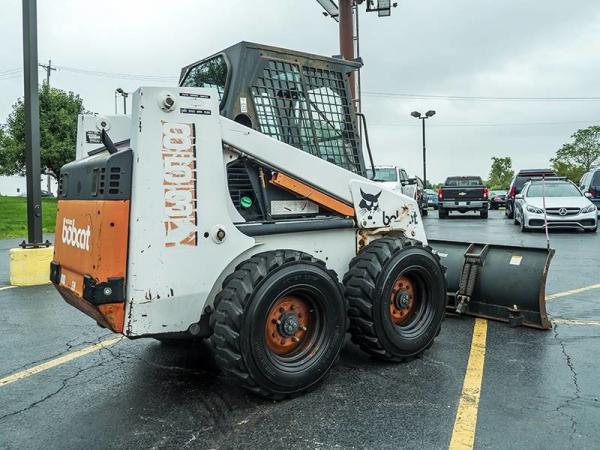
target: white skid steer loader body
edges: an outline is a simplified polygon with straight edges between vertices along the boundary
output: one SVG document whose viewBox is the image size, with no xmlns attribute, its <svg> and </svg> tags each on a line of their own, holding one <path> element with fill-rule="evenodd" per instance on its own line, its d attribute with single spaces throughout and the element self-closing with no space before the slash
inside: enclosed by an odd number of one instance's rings
<svg viewBox="0 0 600 450">
<path fill-rule="evenodd" d="M 89 152 L 94 150 L 102 145 L 101 137 L 101 133 L 103 129 L 110 135 L 112 142 L 117 143 L 129 139 L 131 132 L 131 116 L 127 115 L 97 115 L 83 114 L 78 117 L 77 139 L 76 148 L 76 161 L 87 157 Z"/>
<path fill-rule="evenodd" d="M 223 280 L 242 261 L 259 252 L 284 248 L 306 252 L 326 262 L 342 278 L 357 250 L 357 233 L 362 229 L 374 235 L 394 232 L 427 243 L 416 202 L 404 195 L 387 190 L 365 178 L 220 116 L 218 92 L 212 88 L 143 88 L 134 92 L 130 134 L 133 157 L 124 333 L 130 337 L 187 331 L 191 325 L 198 323 L 206 307 L 211 306 Z M 356 227 L 336 230 L 276 234 L 250 237 L 235 227 L 243 220 L 233 206 L 228 190 L 224 155 L 230 151 L 245 156 L 354 206 Z M 223 142 L 233 148 L 223 151 Z"/>
</svg>

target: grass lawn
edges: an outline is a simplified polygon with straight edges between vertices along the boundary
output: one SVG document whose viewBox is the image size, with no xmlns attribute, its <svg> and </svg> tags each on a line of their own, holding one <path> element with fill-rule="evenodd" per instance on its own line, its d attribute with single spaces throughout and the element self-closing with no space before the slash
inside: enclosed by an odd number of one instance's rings
<svg viewBox="0 0 600 450">
<path fill-rule="evenodd" d="M 0 196 L 0 239 L 17 238 L 27 238 L 27 199 L 24 197 L 14 197 Z M 57 202 L 55 198 L 42 198 L 42 207 L 43 233 L 54 233 L 55 228 L 56 210 Z"/>
</svg>

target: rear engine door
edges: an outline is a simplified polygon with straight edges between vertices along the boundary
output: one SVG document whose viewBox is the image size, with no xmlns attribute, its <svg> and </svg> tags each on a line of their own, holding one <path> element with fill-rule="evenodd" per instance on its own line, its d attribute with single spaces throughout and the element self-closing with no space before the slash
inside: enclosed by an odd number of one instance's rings
<svg viewBox="0 0 600 450">
<path fill-rule="evenodd" d="M 131 149 L 122 149 L 112 154 L 105 150 L 87 158 L 68 164 L 61 169 L 59 189 L 54 257 L 51 268 L 51 280 L 68 303 L 82 310 L 103 325 L 121 333 L 123 328 L 125 305 L 125 282 L 127 262 L 132 155 Z"/>
</svg>

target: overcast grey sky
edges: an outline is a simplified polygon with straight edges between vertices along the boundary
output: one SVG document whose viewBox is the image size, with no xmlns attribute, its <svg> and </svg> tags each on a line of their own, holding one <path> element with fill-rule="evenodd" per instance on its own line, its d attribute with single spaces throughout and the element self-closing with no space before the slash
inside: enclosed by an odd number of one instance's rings
<svg viewBox="0 0 600 450">
<path fill-rule="evenodd" d="M 596 0 L 401 0 L 389 19 L 363 13 L 361 17 L 361 50 L 365 65 L 363 71 L 364 111 L 367 115 L 376 162 L 402 165 L 412 174 L 421 173 L 421 135 L 418 121 L 409 116 L 411 110 L 435 109 L 438 114 L 428 122 L 428 178 L 436 182 L 451 174 L 474 174 L 488 176 L 491 156 L 512 156 L 514 168 L 548 166 L 548 160 L 576 129 L 600 123 L 600 101 L 530 101 L 452 100 L 440 98 L 415 98 L 371 93 L 497 97 L 600 97 L 600 2 Z M 100 2 L 76 0 L 38 0 L 39 58 L 65 68 L 177 78 L 180 67 L 242 40 L 246 40 L 327 55 L 338 54 L 336 22 L 322 16 L 316 0 L 173 0 L 169 2 L 149 0 L 104 0 Z M 0 19 L 0 123 L 4 122 L 16 98 L 23 95 L 22 76 L 11 69 L 22 68 L 21 0 L 2 0 Z M 51 85 L 80 94 L 88 111 L 113 114 L 115 87 L 131 91 L 142 85 L 169 84 L 168 80 L 161 82 L 87 75 L 63 69 L 52 73 Z"/>
</svg>

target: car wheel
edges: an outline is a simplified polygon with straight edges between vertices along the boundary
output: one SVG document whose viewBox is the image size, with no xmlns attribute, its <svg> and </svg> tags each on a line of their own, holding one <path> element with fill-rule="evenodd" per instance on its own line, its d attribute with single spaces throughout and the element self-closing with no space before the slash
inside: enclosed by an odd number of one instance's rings
<svg viewBox="0 0 600 450">
<path fill-rule="evenodd" d="M 448 210 L 445 209 L 440 207 L 438 210 L 439 218 L 440 219 L 446 219 L 448 216 Z"/>
<path fill-rule="evenodd" d="M 480 217 L 483 219 L 487 219 L 488 217 L 488 215 L 489 213 L 487 209 L 486 210 L 482 210 L 480 213 Z"/>
<path fill-rule="evenodd" d="M 526 232 L 530 231 L 528 227 L 525 224 L 525 220 L 522 215 L 520 219 L 520 228 L 521 232 Z"/>
<path fill-rule="evenodd" d="M 506 217 L 510 219 L 514 219 L 514 211 L 512 207 L 507 206 L 505 210 L 505 213 Z"/>
<path fill-rule="evenodd" d="M 421 212 L 422 217 L 423 216 L 427 216 L 428 215 L 428 211 L 427 208 L 423 208 Z"/>
</svg>

